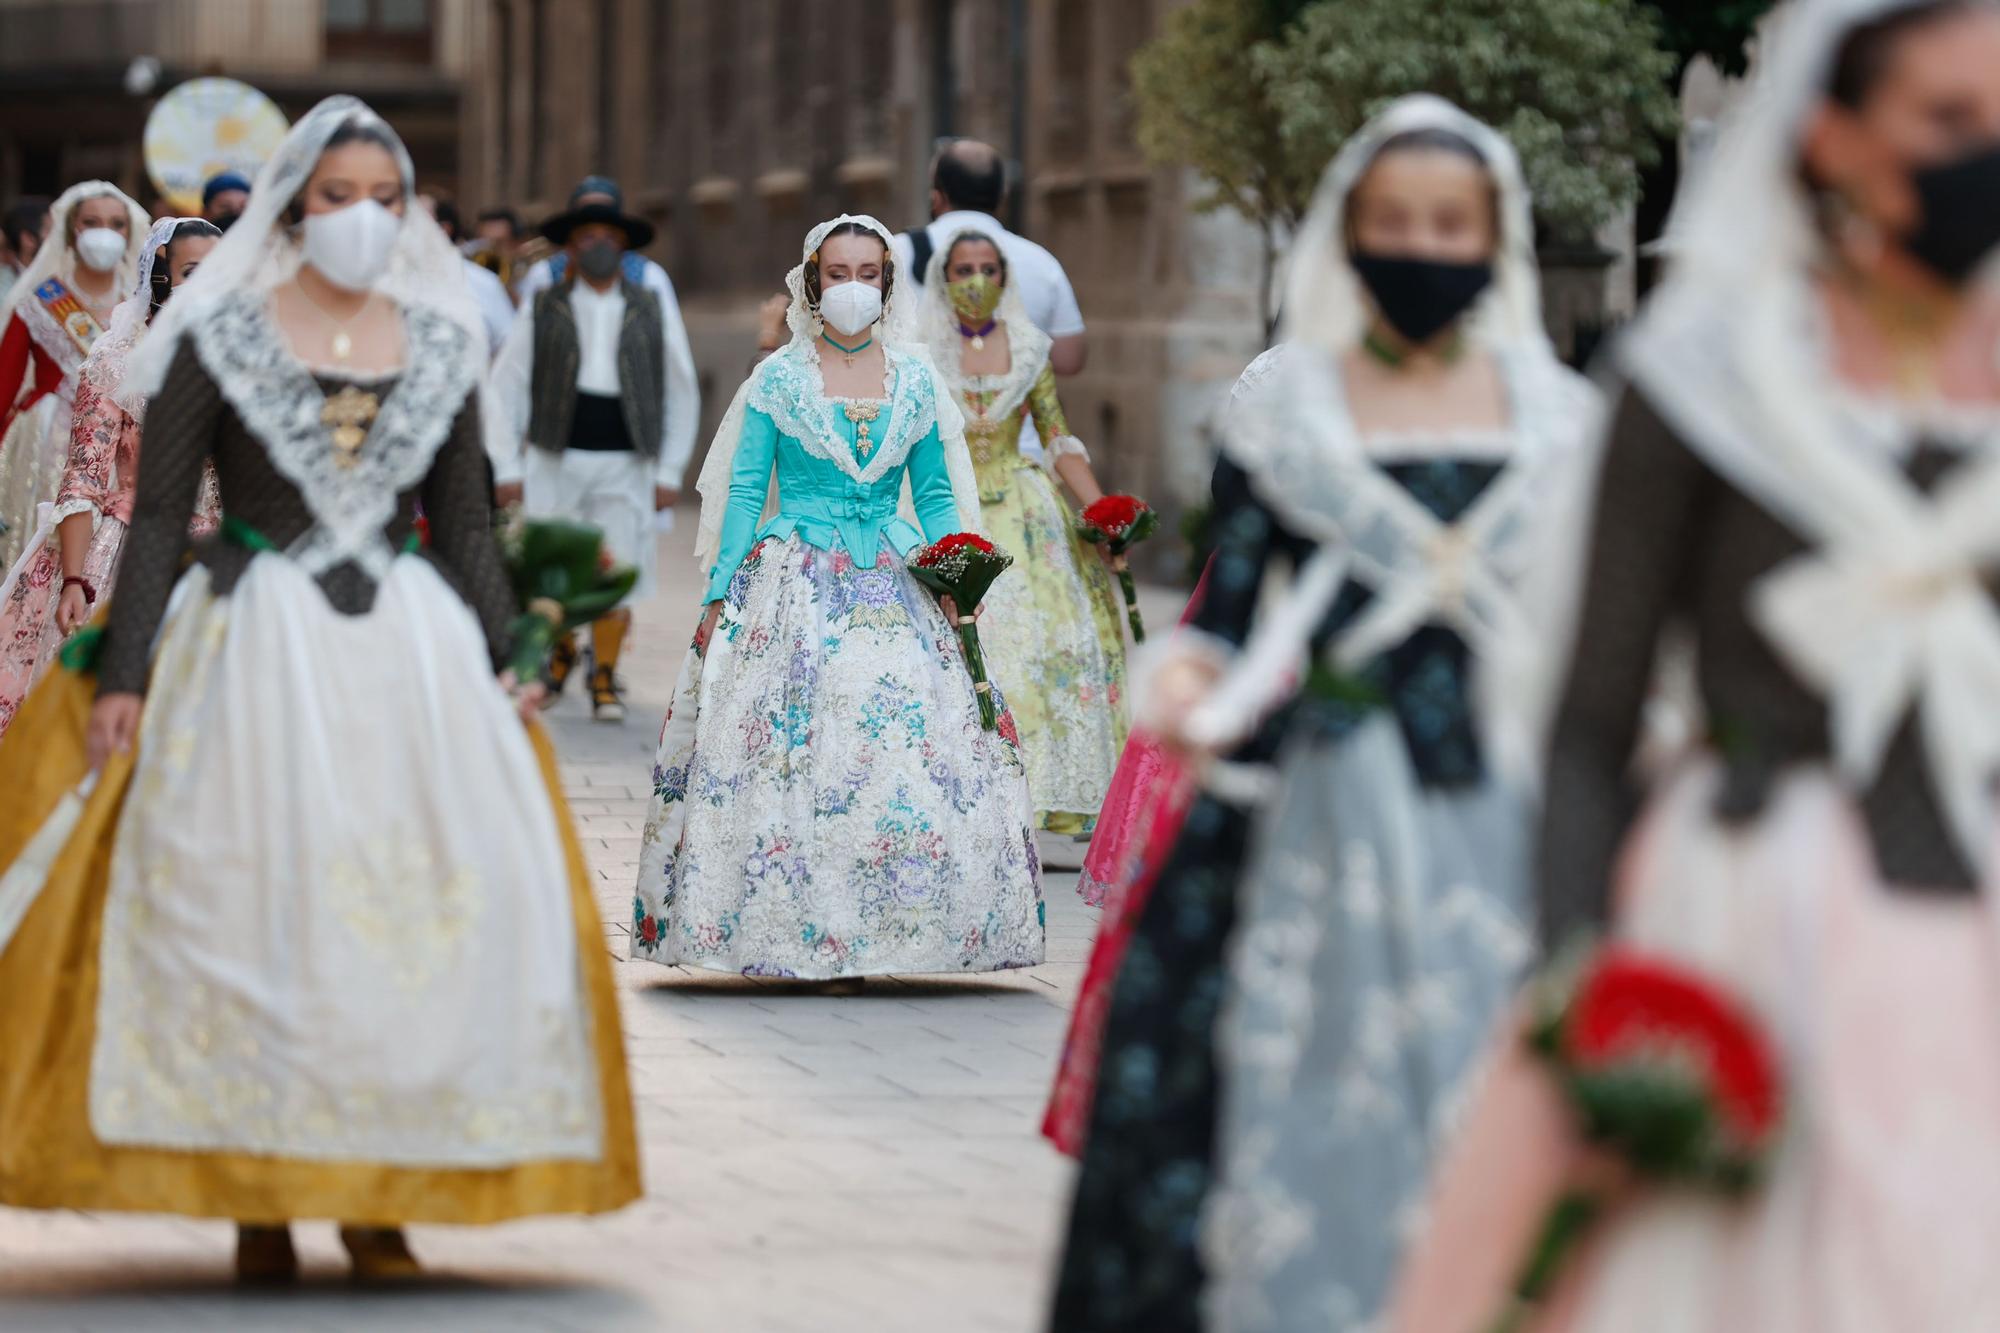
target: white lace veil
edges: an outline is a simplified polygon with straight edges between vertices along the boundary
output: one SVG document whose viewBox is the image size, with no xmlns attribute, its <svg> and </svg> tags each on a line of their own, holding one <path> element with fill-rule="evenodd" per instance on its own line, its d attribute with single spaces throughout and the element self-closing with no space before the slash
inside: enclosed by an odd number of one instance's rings
<svg viewBox="0 0 2000 1333">
<path fill-rule="evenodd" d="M 130 356 L 146 330 L 151 304 L 151 280 L 159 250 L 170 242 L 176 229 L 184 222 L 198 220 L 171 216 L 155 222 L 145 240 L 131 294 L 115 308 L 108 330 L 94 346 L 83 366 L 100 393 L 108 396 L 135 419 L 143 415 L 144 397 L 130 392 L 125 382 Z"/>
<path fill-rule="evenodd" d="M 835 229 L 853 222 L 872 232 L 889 248 L 892 235 L 872 216 L 843 214 L 813 227 L 804 240 L 801 262 L 787 273 L 786 283 L 791 299 L 786 319 L 792 335 L 788 345 L 754 369 L 734 397 L 713 440 L 696 484 L 701 506 L 695 549 L 697 566 L 705 575 L 720 555 L 722 524 L 728 508 L 730 482 L 751 387 L 782 357 L 806 369 L 808 384 L 820 386 L 818 342 L 821 324 L 805 288 L 805 265 Z M 937 419 L 962 530 L 979 531 L 980 514 L 977 481 L 965 441 L 963 416 L 929 351 L 911 325 L 908 275 L 899 274 L 891 286 L 876 332 L 887 348 L 910 357 L 933 379 Z M 778 498 L 775 478 L 766 493 L 765 517 L 774 513 Z M 908 509 L 908 485 L 905 481 L 904 506 Z"/>
<path fill-rule="evenodd" d="M 47 241 L 39 249 L 35 259 L 0 300 L 0 325 L 4 325 L 17 306 L 30 298 L 35 289 L 52 277 L 73 284 L 77 258 L 68 233 L 73 213 L 82 203 L 95 198 L 114 197 L 124 205 L 128 215 L 128 245 L 118 271 L 117 290 L 128 291 L 140 261 L 144 239 L 151 223 L 147 212 L 114 185 L 104 180 L 90 180 L 71 186 L 51 205 L 51 222 Z"/>
<path fill-rule="evenodd" d="M 946 289 L 945 267 L 953 248 L 963 240 L 974 238 L 989 240 L 998 250 L 998 239 L 989 231 L 967 227 L 955 233 L 933 251 L 926 268 L 918 310 L 918 331 L 934 363 L 951 386 L 962 389 L 968 380 L 961 370 L 963 347 L 959 318 L 952 308 Z M 999 395 L 988 410 L 996 418 L 1012 413 L 1034 385 L 1048 359 L 1051 340 L 1030 318 L 1011 270 L 993 317 L 1006 324 L 1012 361 Z"/>
<path fill-rule="evenodd" d="M 156 317 L 149 335 L 140 342 L 127 371 L 131 391 L 147 397 L 158 390 L 183 336 L 223 300 L 241 292 L 266 293 L 293 277 L 301 262 L 300 241 L 285 215 L 307 183 L 332 137 L 341 129 L 354 126 L 378 133 L 390 143 L 403 179 L 406 206 L 387 272 L 375 288 L 402 306 L 431 308 L 465 330 L 462 352 L 470 372 L 467 383 L 482 384 L 487 360 L 485 328 L 464 277 L 461 257 L 426 210 L 415 206 L 413 165 L 401 140 L 381 117 L 356 97 L 338 94 L 322 101 L 296 123 L 259 173 L 242 214 L 194 275 Z"/>
<path fill-rule="evenodd" d="M 1487 344 L 1550 347 L 1543 321 L 1530 196 L 1516 152 L 1505 137 L 1442 98 L 1419 93 L 1396 100 L 1347 140 L 1325 173 L 1290 249 L 1279 340 L 1313 344 L 1334 352 L 1348 351 L 1364 334 L 1371 310 L 1364 288 L 1349 259 L 1345 225 L 1349 197 L 1386 142 L 1406 134 L 1430 130 L 1447 131 L 1471 143 L 1486 165 L 1498 195 L 1499 237 L 1494 258 L 1494 280 L 1469 317 L 1468 333 Z"/>
</svg>

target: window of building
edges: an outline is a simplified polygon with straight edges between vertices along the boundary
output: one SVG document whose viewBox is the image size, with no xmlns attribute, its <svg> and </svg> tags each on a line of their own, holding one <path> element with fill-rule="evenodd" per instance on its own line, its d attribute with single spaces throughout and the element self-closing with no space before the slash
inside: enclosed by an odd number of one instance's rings
<svg viewBox="0 0 2000 1333">
<path fill-rule="evenodd" d="M 430 0 L 325 0 L 324 17 L 328 58 L 334 59 L 363 60 L 389 60 L 427 62 L 433 57 L 433 6 Z"/>
</svg>

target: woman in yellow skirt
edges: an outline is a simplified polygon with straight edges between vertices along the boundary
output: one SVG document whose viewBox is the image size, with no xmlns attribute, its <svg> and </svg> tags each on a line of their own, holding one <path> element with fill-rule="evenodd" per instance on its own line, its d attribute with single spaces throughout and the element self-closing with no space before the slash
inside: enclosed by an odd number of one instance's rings
<svg viewBox="0 0 2000 1333">
<path fill-rule="evenodd" d="M 594 904 L 545 738 L 522 722 L 495 665 L 504 651 L 512 600 L 492 533 L 477 400 L 485 346 L 452 249 L 412 197 L 409 156 L 384 122 L 354 98 L 331 98 L 302 119 L 262 175 L 250 207 L 138 349 L 130 372 L 151 396 L 143 469 L 117 595 L 88 672 L 58 671 L 29 697 L 0 751 L 0 1204 L 28 1207 L 163 1212 L 237 1220 L 241 1276 L 280 1281 L 296 1273 L 289 1220 L 336 1218 L 358 1276 L 413 1272 L 402 1223 L 489 1223 L 526 1214 L 609 1211 L 638 1197 L 641 1183 L 616 1004 Z M 224 537 L 184 558 L 201 469 L 212 460 L 224 495 Z"/>
</svg>

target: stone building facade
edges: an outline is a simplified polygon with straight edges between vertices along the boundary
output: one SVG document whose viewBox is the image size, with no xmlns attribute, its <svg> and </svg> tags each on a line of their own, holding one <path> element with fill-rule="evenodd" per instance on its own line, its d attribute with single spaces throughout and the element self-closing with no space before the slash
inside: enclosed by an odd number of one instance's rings
<svg viewBox="0 0 2000 1333">
<path fill-rule="evenodd" d="M 426 180 L 448 190 L 456 183 L 460 132 L 459 89 L 473 50 L 468 25 L 474 0 L 0 0 L 0 202 L 28 193 L 51 196 L 78 179 L 109 178 L 145 203 L 154 199 L 141 157 L 142 130 L 155 99 L 186 78 L 222 74 L 260 87 L 292 119 L 332 92 L 364 96 L 398 128 Z M 147 76 L 128 81 L 141 61 L 154 63 Z"/>
<path fill-rule="evenodd" d="M 621 178 L 630 204 L 661 226 L 654 252 L 672 274 L 686 309 L 711 425 L 742 378 L 753 346 L 755 306 L 780 286 L 810 225 L 842 211 L 874 213 L 895 230 L 927 221 L 927 163 L 940 135 L 970 135 L 993 143 L 1019 165 L 1007 222 L 1052 249 L 1071 273 L 1089 330 L 1089 366 L 1062 388 L 1073 428 L 1091 447 L 1107 484 L 1171 503 L 1201 494 L 1209 458 L 1204 426 L 1235 375 L 1259 347 L 1256 238 L 1240 220 L 1191 214 L 1179 174 L 1146 167 L 1134 143 L 1125 71 L 1130 54 L 1155 30 L 1173 0 L 851 0 L 835 7 L 802 0 L 478 0 L 470 14 L 459 193 L 468 207 L 509 202 L 533 220 L 557 209 L 580 176 L 605 170 Z"/>
</svg>

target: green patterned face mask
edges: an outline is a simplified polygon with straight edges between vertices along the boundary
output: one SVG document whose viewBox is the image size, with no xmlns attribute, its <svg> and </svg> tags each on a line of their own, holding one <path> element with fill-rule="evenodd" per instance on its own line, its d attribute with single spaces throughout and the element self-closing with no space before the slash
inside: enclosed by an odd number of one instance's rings
<svg viewBox="0 0 2000 1333">
<path fill-rule="evenodd" d="M 982 324 L 991 318 L 999 303 L 1004 288 L 998 280 L 985 274 L 975 274 L 947 283 L 947 294 L 954 311 L 964 322 Z"/>
</svg>

